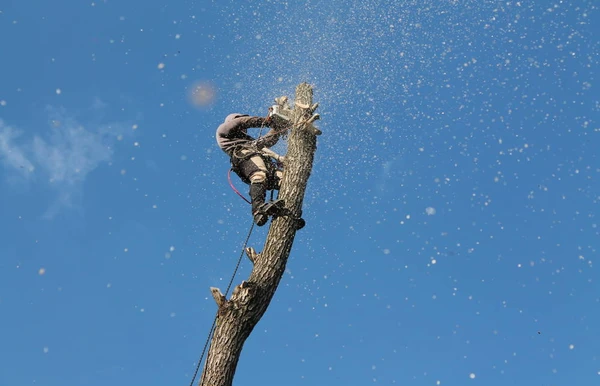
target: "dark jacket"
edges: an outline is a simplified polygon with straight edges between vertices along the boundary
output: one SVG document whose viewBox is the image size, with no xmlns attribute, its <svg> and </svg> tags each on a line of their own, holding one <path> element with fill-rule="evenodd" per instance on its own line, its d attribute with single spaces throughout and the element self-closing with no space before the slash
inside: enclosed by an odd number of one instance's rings
<svg viewBox="0 0 600 386">
<path fill-rule="evenodd" d="M 242 147 L 250 145 L 256 139 L 247 134 L 247 129 L 252 128 L 258 128 L 268 126 L 268 122 L 266 118 L 260 117 L 255 117 L 236 113 L 228 115 L 223 123 L 217 128 L 216 135 L 217 144 L 226 153 L 231 156 L 236 147 Z M 270 129 L 268 133 L 256 141 L 256 145 L 258 149 L 265 147 L 270 147 L 276 144 L 279 139 L 280 135 L 276 130 Z"/>
</svg>

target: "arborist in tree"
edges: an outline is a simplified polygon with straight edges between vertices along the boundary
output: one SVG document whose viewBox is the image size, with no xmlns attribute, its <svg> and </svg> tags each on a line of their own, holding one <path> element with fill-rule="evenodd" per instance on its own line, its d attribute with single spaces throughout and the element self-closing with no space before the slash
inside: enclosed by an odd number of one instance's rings
<svg viewBox="0 0 600 386">
<path fill-rule="evenodd" d="M 259 226 L 263 226 L 268 220 L 269 215 L 279 215 L 283 210 L 282 202 L 278 200 L 265 204 L 266 190 L 279 189 L 282 172 L 281 167 L 285 158 L 269 149 L 277 143 L 281 135 L 287 128 L 285 122 L 274 119 L 270 113 L 267 118 L 236 113 L 228 115 L 223 123 L 217 128 L 216 139 L 219 146 L 230 158 L 232 169 L 245 183 L 250 185 L 249 194 L 251 198 L 253 221 Z M 256 139 L 246 133 L 249 128 L 261 128 L 266 126 L 270 128 L 269 132 L 265 135 Z"/>
</svg>

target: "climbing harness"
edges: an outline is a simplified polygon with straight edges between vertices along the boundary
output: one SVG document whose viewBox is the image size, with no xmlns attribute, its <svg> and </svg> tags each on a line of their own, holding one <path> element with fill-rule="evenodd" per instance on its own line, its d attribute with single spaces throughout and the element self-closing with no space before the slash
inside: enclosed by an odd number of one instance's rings
<svg viewBox="0 0 600 386">
<path fill-rule="evenodd" d="M 209 345 L 211 339 L 215 329 L 218 316 L 218 311 L 217 311 L 208 335 L 201 354 L 195 369 L 193 377 L 190 383 L 190 386 L 193 386 L 198 372 L 204 356 Z M 232 285 L 234 279 L 241 264 L 242 259 L 248 243 L 254 228 L 254 222 L 253 221 L 250 229 L 246 238 L 243 244 L 242 251 L 239 257 L 233 273 L 226 290 L 224 295 L 227 297 Z M 205 368 L 202 376 L 204 377 Z M 208 355 L 207 357 L 207 363 L 208 361 Z"/>
</svg>

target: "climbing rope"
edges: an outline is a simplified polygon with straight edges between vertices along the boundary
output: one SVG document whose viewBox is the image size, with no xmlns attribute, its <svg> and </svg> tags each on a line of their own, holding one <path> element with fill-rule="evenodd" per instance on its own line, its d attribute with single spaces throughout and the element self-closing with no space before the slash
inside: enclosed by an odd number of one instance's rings
<svg viewBox="0 0 600 386">
<path fill-rule="evenodd" d="M 193 386 L 198 372 L 204 356 L 208 347 L 214 331 L 218 317 L 218 312 L 214 319 L 205 343 L 201 354 L 195 369 L 193 377 L 190 383 L 190 386 Z M 255 225 L 253 221 L 250 229 L 246 238 L 243 244 L 242 250 L 239 257 L 233 273 L 228 285 L 225 293 L 225 297 L 227 297 L 240 265 L 243 258 L 244 251 L 246 250 L 247 245 Z M 205 367 L 202 377 L 204 376 Z M 208 355 L 207 357 L 207 363 L 208 361 Z"/>
<path fill-rule="evenodd" d="M 227 175 L 228 181 L 230 185 L 230 186 L 238 196 L 239 196 L 245 201 L 249 204 L 251 204 L 251 202 L 239 192 L 233 184 L 232 180 L 231 179 L 231 174 L 232 168 L 230 168 Z"/>
</svg>

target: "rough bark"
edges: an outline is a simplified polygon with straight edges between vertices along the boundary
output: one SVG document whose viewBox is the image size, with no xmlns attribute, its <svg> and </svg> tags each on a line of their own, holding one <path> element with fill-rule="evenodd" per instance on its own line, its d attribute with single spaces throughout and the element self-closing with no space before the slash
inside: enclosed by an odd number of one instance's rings
<svg viewBox="0 0 600 386">
<path fill-rule="evenodd" d="M 294 124 L 288 136 L 288 150 L 285 161 L 283 178 L 279 195 L 294 216 L 279 217 L 272 221 L 263 250 L 258 255 L 253 249 L 247 254 L 254 265 L 250 277 L 235 288 L 230 299 L 226 300 L 217 288 L 210 288 L 218 306 L 218 318 L 199 386 L 231 386 L 244 343 L 269 306 L 284 272 L 296 233 L 296 221 L 294 217 L 300 217 L 307 182 L 311 173 L 316 144 L 316 136 L 321 132 L 311 124 L 317 116 L 312 115 L 317 106 L 312 103 L 312 87 L 304 82 L 297 86 L 293 109 L 285 109 Z"/>
</svg>

